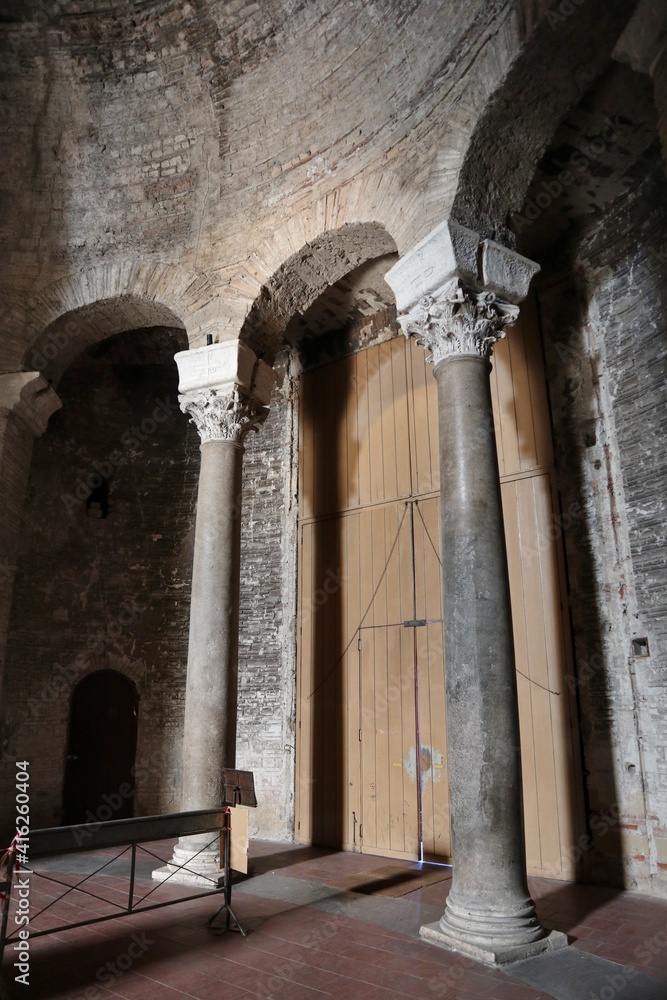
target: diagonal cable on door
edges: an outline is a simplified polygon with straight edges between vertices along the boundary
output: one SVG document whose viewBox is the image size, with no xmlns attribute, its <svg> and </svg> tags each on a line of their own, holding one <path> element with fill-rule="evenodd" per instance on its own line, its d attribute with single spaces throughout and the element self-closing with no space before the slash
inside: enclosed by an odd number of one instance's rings
<svg viewBox="0 0 667 1000">
<path fill-rule="evenodd" d="M 402 526 L 406 516 L 407 510 L 407 505 L 405 506 L 395 537 L 391 547 L 381 574 L 374 589 L 365 611 L 357 627 L 353 632 L 352 636 L 340 655 L 329 671 L 320 681 L 316 687 L 312 690 L 308 696 L 308 701 L 314 696 L 332 675 L 336 670 L 353 644 L 354 638 L 359 630 L 363 627 L 363 623 L 372 607 L 376 596 L 383 581 L 387 573 L 390 561 L 397 546 Z"/>
<path fill-rule="evenodd" d="M 418 500 L 415 505 L 423 525 L 424 531 L 442 568 L 442 562 L 438 550 L 432 538 L 425 521 Z M 516 673 L 528 680 L 530 684 L 538 687 L 550 694 L 559 697 L 561 693 L 541 684 L 521 670 L 515 665 Z"/>
</svg>

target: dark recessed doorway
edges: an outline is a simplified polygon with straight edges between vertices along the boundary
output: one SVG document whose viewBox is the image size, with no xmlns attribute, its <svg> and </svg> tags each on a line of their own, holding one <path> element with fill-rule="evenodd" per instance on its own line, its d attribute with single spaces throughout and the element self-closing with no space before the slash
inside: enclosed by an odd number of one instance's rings
<svg viewBox="0 0 667 1000">
<path fill-rule="evenodd" d="M 134 799 L 134 770 L 137 736 L 138 695 L 134 683 L 115 670 L 100 670 L 84 678 L 74 690 L 71 705 L 64 792 L 63 824 L 70 824 L 128 818 L 133 815 Z"/>
</svg>

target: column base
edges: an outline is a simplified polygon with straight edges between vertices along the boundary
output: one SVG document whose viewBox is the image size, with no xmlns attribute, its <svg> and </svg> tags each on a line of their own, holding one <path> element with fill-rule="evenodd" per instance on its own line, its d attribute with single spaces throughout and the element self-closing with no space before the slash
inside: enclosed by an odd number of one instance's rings
<svg viewBox="0 0 667 1000">
<path fill-rule="evenodd" d="M 423 925 L 420 929 L 420 936 L 430 943 L 462 953 L 490 966 L 501 966 L 567 947 L 570 942 L 563 932 L 549 931 L 542 927 L 537 918 L 532 900 L 527 898 L 516 905 L 502 908 L 467 904 L 455 898 L 450 891 L 444 915 L 439 922 Z"/>
<path fill-rule="evenodd" d="M 536 940 L 512 945 L 495 945 L 491 942 L 483 944 L 443 930 L 440 921 L 420 926 L 420 936 L 431 944 L 466 955 L 487 965 L 496 967 L 506 965 L 543 954 L 560 950 L 568 946 L 569 942 L 566 934 L 557 931 L 545 932 L 545 936 Z"/>
<path fill-rule="evenodd" d="M 224 879 L 224 870 L 220 868 L 219 851 L 191 849 L 186 840 L 196 840 L 192 837 L 184 839 L 175 846 L 172 859 L 165 866 L 155 869 L 152 873 L 152 879 L 156 881 L 165 881 L 213 889 Z M 200 845 L 196 844 L 195 849 Z"/>
</svg>

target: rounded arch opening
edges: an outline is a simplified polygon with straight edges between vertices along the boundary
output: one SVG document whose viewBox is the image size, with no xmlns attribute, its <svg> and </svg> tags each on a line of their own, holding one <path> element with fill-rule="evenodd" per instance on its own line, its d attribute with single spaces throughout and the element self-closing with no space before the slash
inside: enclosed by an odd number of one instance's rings
<svg viewBox="0 0 667 1000">
<path fill-rule="evenodd" d="M 537 163 L 563 117 L 576 104 L 603 70 L 621 33 L 632 15 L 634 4 L 629 5 L 622 0 L 590 0 L 573 8 L 568 16 L 549 11 L 536 27 L 525 48 L 479 117 L 470 141 L 459 177 L 451 214 L 457 221 L 484 235 L 492 233 L 498 241 L 514 246 L 515 240 L 509 213 L 521 208 Z"/>
<path fill-rule="evenodd" d="M 184 329 L 163 326 L 126 331 L 92 343 L 73 360 L 59 382 L 62 408 L 52 417 L 44 434 L 35 441 L 23 517 L 17 532 L 20 541 L 7 642 L 4 700 L 7 713 L 14 721 L 13 746 L 24 756 L 32 745 L 41 749 L 33 777 L 36 797 L 35 825 L 50 826 L 61 820 L 68 710 L 64 701 L 72 685 L 94 670 L 113 669 L 132 677 L 142 693 L 144 711 L 138 736 L 138 759 L 144 766 L 137 774 L 133 800 L 136 814 L 159 813 L 177 808 L 182 715 L 178 706 L 184 695 L 199 444 L 196 431 L 179 410 L 175 352 L 188 346 Z M 20 677 L 30 675 L 32 701 L 25 705 Z"/>
<path fill-rule="evenodd" d="M 377 258 L 397 253 L 395 240 L 379 222 L 344 224 L 338 229 L 325 232 L 285 260 L 262 288 L 251 308 L 241 330 L 240 338 L 247 343 L 259 357 L 271 363 L 279 349 L 283 346 L 288 325 L 295 316 L 304 314 L 326 290 L 352 271 Z"/>
<path fill-rule="evenodd" d="M 131 817 L 134 812 L 135 782 L 135 760 L 137 740 L 139 694 L 133 681 L 117 670 L 104 668 L 87 675 L 75 686 L 70 700 L 68 733 L 63 798 L 63 824 L 68 825 L 80 823 L 94 823 Z"/>
<path fill-rule="evenodd" d="M 24 367 L 28 370 L 41 372 L 56 387 L 68 367 L 88 348 L 121 333 L 152 328 L 186 331 L 185 324 L 171 308 L 159 302 L 131 295 L 99 300 L 64 313 L 48 325 L 35 339 L 24 355 Z"/>
</svg>

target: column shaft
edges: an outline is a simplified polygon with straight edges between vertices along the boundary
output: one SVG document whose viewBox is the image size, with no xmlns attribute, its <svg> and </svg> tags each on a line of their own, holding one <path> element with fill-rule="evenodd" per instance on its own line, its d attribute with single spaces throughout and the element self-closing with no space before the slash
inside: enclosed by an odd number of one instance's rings
<svg viewBox="0 0 667 1000">
<path fill-rule="evenodd" d="M 183 744 L 182 811 L 219 807 L 225 803 L 223 770 L 236 767 L 236 745 L 242 470 L 244 435 L 265 419 L 275 374 L 240 341 L 227 341 L 178 354 L 180 408 L 191 415 L 202 440 L 195 534 Z M 153 872 L 154 879 L 209 884 L 221 875 L 217 837 L 205 834 L 180 838 L 170 864 Z"/>
<path fill-rule="evenodd" d="M 214 807 L 223 801 L 222 768 L 235 767 L 240 560 L 242 466 L 243 446 L 239 441 L 212 440 L 202 444 L 195 533 L 184 735 L 182 808 L 186 810 Z"/>
<path fill-rule="evenodd" d="M 491 349 L 518 314 L 517 304 L 525 295 L 536 265 L 490 240 L 480 240 L 475 233 L 449 221 L 434 230 L 404 262 L 400 261 L 385 277 L 396 290 L 399 319 L 406 335 L 415 335 L 431 352 L 438 387 L 447 735 L 453 867 L 452 883 L 441 921 L 421 927 L 421 935 L 433 943 L 465 953 L 497 966 L 567 945 L 565 935 L 543 929 L 527 890 L 523 819 L 518 712 L 508 571 L 489 377 Z"/>
<path fill-rule="evenodd" d="M 443 360 L 435 370 L 438 387 L 441 491 L 443 589 L 449 786 L 454 864 L 452 886 L 439 930 L 463 933 L 469 943 L 494 950 L 546 937 L 528 894 L 525 869 L 518 712 L 507 562 L 489 380 L 490 363 L 481 357 L 469 355 Z"/>
</svg>

